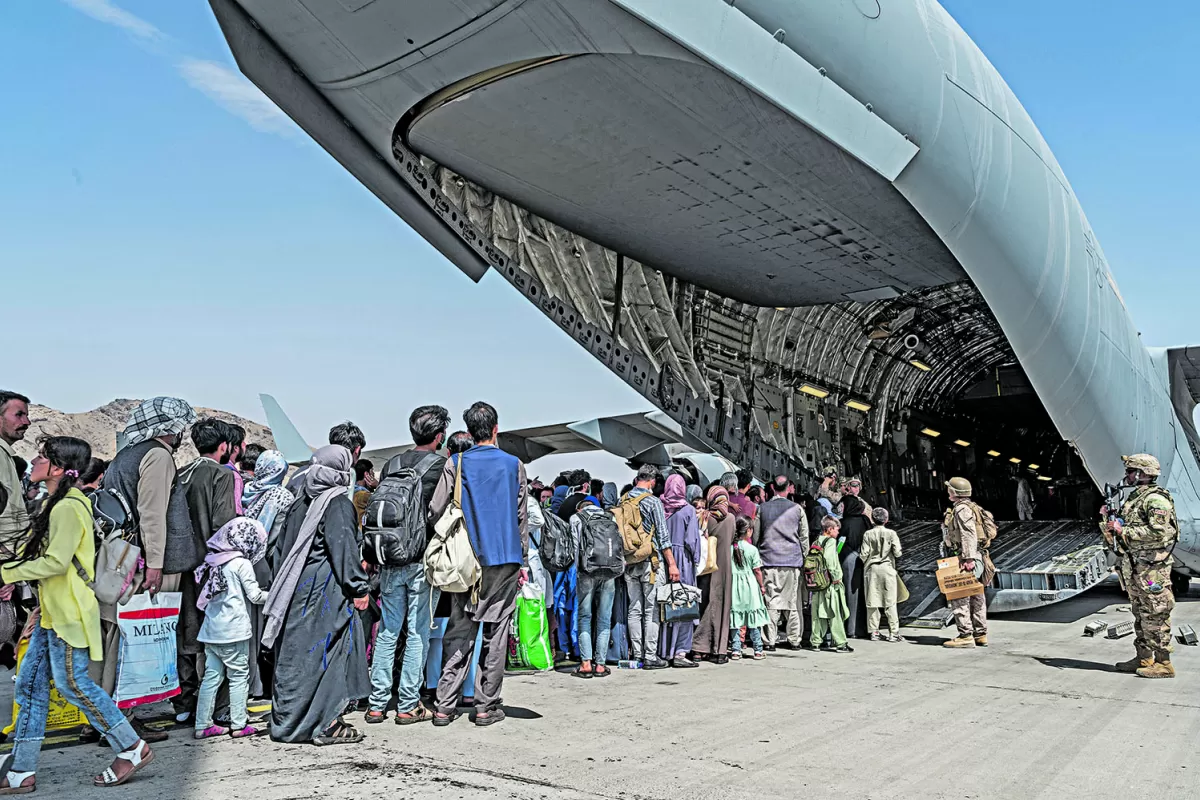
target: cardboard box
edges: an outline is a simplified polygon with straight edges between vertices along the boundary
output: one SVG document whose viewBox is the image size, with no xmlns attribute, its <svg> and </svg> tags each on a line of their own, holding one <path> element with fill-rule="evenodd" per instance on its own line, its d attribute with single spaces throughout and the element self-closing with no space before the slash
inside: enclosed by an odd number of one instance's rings
<svg viewBox="0 0 1200 800">
<path fill-rule="evenodd" d="M 938 569 L 935 573 L 940 591 L 945 595 L 947 601 L 984 594 L 985 588 L 972 574 L 961 570 L 959 559 L 954 557 L 937 560 Z"/>
</svg>

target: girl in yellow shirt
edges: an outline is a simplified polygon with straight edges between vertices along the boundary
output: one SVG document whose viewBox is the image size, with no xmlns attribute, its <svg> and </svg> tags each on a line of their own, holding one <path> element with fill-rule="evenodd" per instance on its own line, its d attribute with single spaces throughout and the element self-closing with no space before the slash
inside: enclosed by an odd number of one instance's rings
<svg viewBox="0 0 1200 800">
<path fill-rule="evenodd" d="M 37 582 L 40 607 L 40 623 L 33 631 L 17 677 L 15 699 L 20 708 L 13 732 L 14 749 L 0 779 L 0 795 L 28 793 L 36 788 L 36 771 L 48 714 L 51 679 L 61 695 L 84 712 L 92 725 L 102 732 L 117 755 L 112 765 L 93 780 L 98 787 L 122 784 L 154 758 L 151 749 L 137 735 L 113 700 L 88 677 L 89 660 L 102 659 L 98 604 L 88 583 L 80 576 L 76 564 L 94 581 L 95 555 L 91 503 L 77 486 L 81 472 L 87 468 L 91 455 L 90 445 L 78 438 L 44 437 L 39 443 L 40 453 L 32 462 L 32 482 L 43 482 L 50 496 L 34 521 L 21 558 L 0 567 L 0 583 Z"/>
</svg>

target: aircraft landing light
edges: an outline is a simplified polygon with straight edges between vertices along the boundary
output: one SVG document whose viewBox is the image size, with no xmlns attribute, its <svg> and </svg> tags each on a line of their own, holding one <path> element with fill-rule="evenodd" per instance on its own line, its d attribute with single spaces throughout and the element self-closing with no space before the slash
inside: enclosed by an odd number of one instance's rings
<svg viewBox="0 0 1200 800">
<path fill-rule="evenodd" d="M 805 383 L 800 386 L 799 391 L 819 399 L 825 399 L 830 393 L 828 390 L 814 385 Z"/>
<path fill-rule="evenodd" d="M 934 430 L 930 428 L 925 428 L 921 430 L 922 434 L 935 438 L 940 436 L 941 432 Z"/>
<path fill-rule="evenodd" d="M 871 404 L 852 399 L 845 402 L 845 407 L 865 413 L 870 411 L 872 407 Z"/>
<path fill-rule="evenodd" d="M 953 442 L 957 445 L 963 447 L 969 447 L 971 442 L 960 439 L 957 439 Z"/>
<path fill-rule="evenodd" d="M 987 455 L 988 455 L 995 458 L 996 457 L 1000 457 L 1001 455 L 1002 454 L 998 451 L 994 450 L 991 450 L 987 451 Z"/>
<path fill-rule="evenodd" d="M 917 359 L 911 359 L 909 363 L 913 366 L 920 370 L 924 372 L 928 372 L 932 370 L 932 367 L 921 361 Z"/>
</svg>

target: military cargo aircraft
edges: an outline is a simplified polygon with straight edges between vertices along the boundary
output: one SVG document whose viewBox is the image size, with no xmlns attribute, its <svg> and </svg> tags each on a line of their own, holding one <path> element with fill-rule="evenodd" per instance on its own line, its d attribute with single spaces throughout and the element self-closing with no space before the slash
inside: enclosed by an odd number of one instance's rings
<svg viewBox="0 0 1200 800">
<path fill-rule="evenodd" d="M 1163 462 L 1162 481 L 1175 496 L 1183 537 L 1175 554 L 1181 582 L 1200 573 L 1200 469 L 1192 411 L 1200 394 L 1200 349 L 1146 349 L 1075 194 L 1036 126 L 987 58 L 936 0 L 285 0 L 209 0 L 240 69 L 342 165 L 470 278 L 497 271 L 545 315 L 679 426 L 685 436 L 759 475 L 817 473 L 828 463 L 863 478 L 869 502 L 887 505 L 918 532 L 941 514 L 946 477 L 965 474 L 999 518 L 1013 518 L 1017 480 L 1035 485 L 1037 520 L 1005 526 L 992 603 L 1015 608 L 1055 602 L 1107 576 L 1095 523 L 1101 487 L 1121 475 L 1121 454 L 1151 452 Z M 915 543 L 919 553 L 937 537 L 934 521 Z"/>
</svg>

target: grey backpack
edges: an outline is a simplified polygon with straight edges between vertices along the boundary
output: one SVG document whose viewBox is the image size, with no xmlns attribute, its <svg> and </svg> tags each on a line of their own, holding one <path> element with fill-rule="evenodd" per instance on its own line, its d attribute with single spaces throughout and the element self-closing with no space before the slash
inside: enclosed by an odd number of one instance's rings
<svg viewBox="0 0 1200 800">
<path fill-rule="evenodd" d="M 621 576 L 625 568 L 624 544 L 617 522 L 609 512 L 593 508 L 583 509 L 578 513 L 581 526 L 580 570 L 585 573 L 607 579 Z"/>
</svg>

